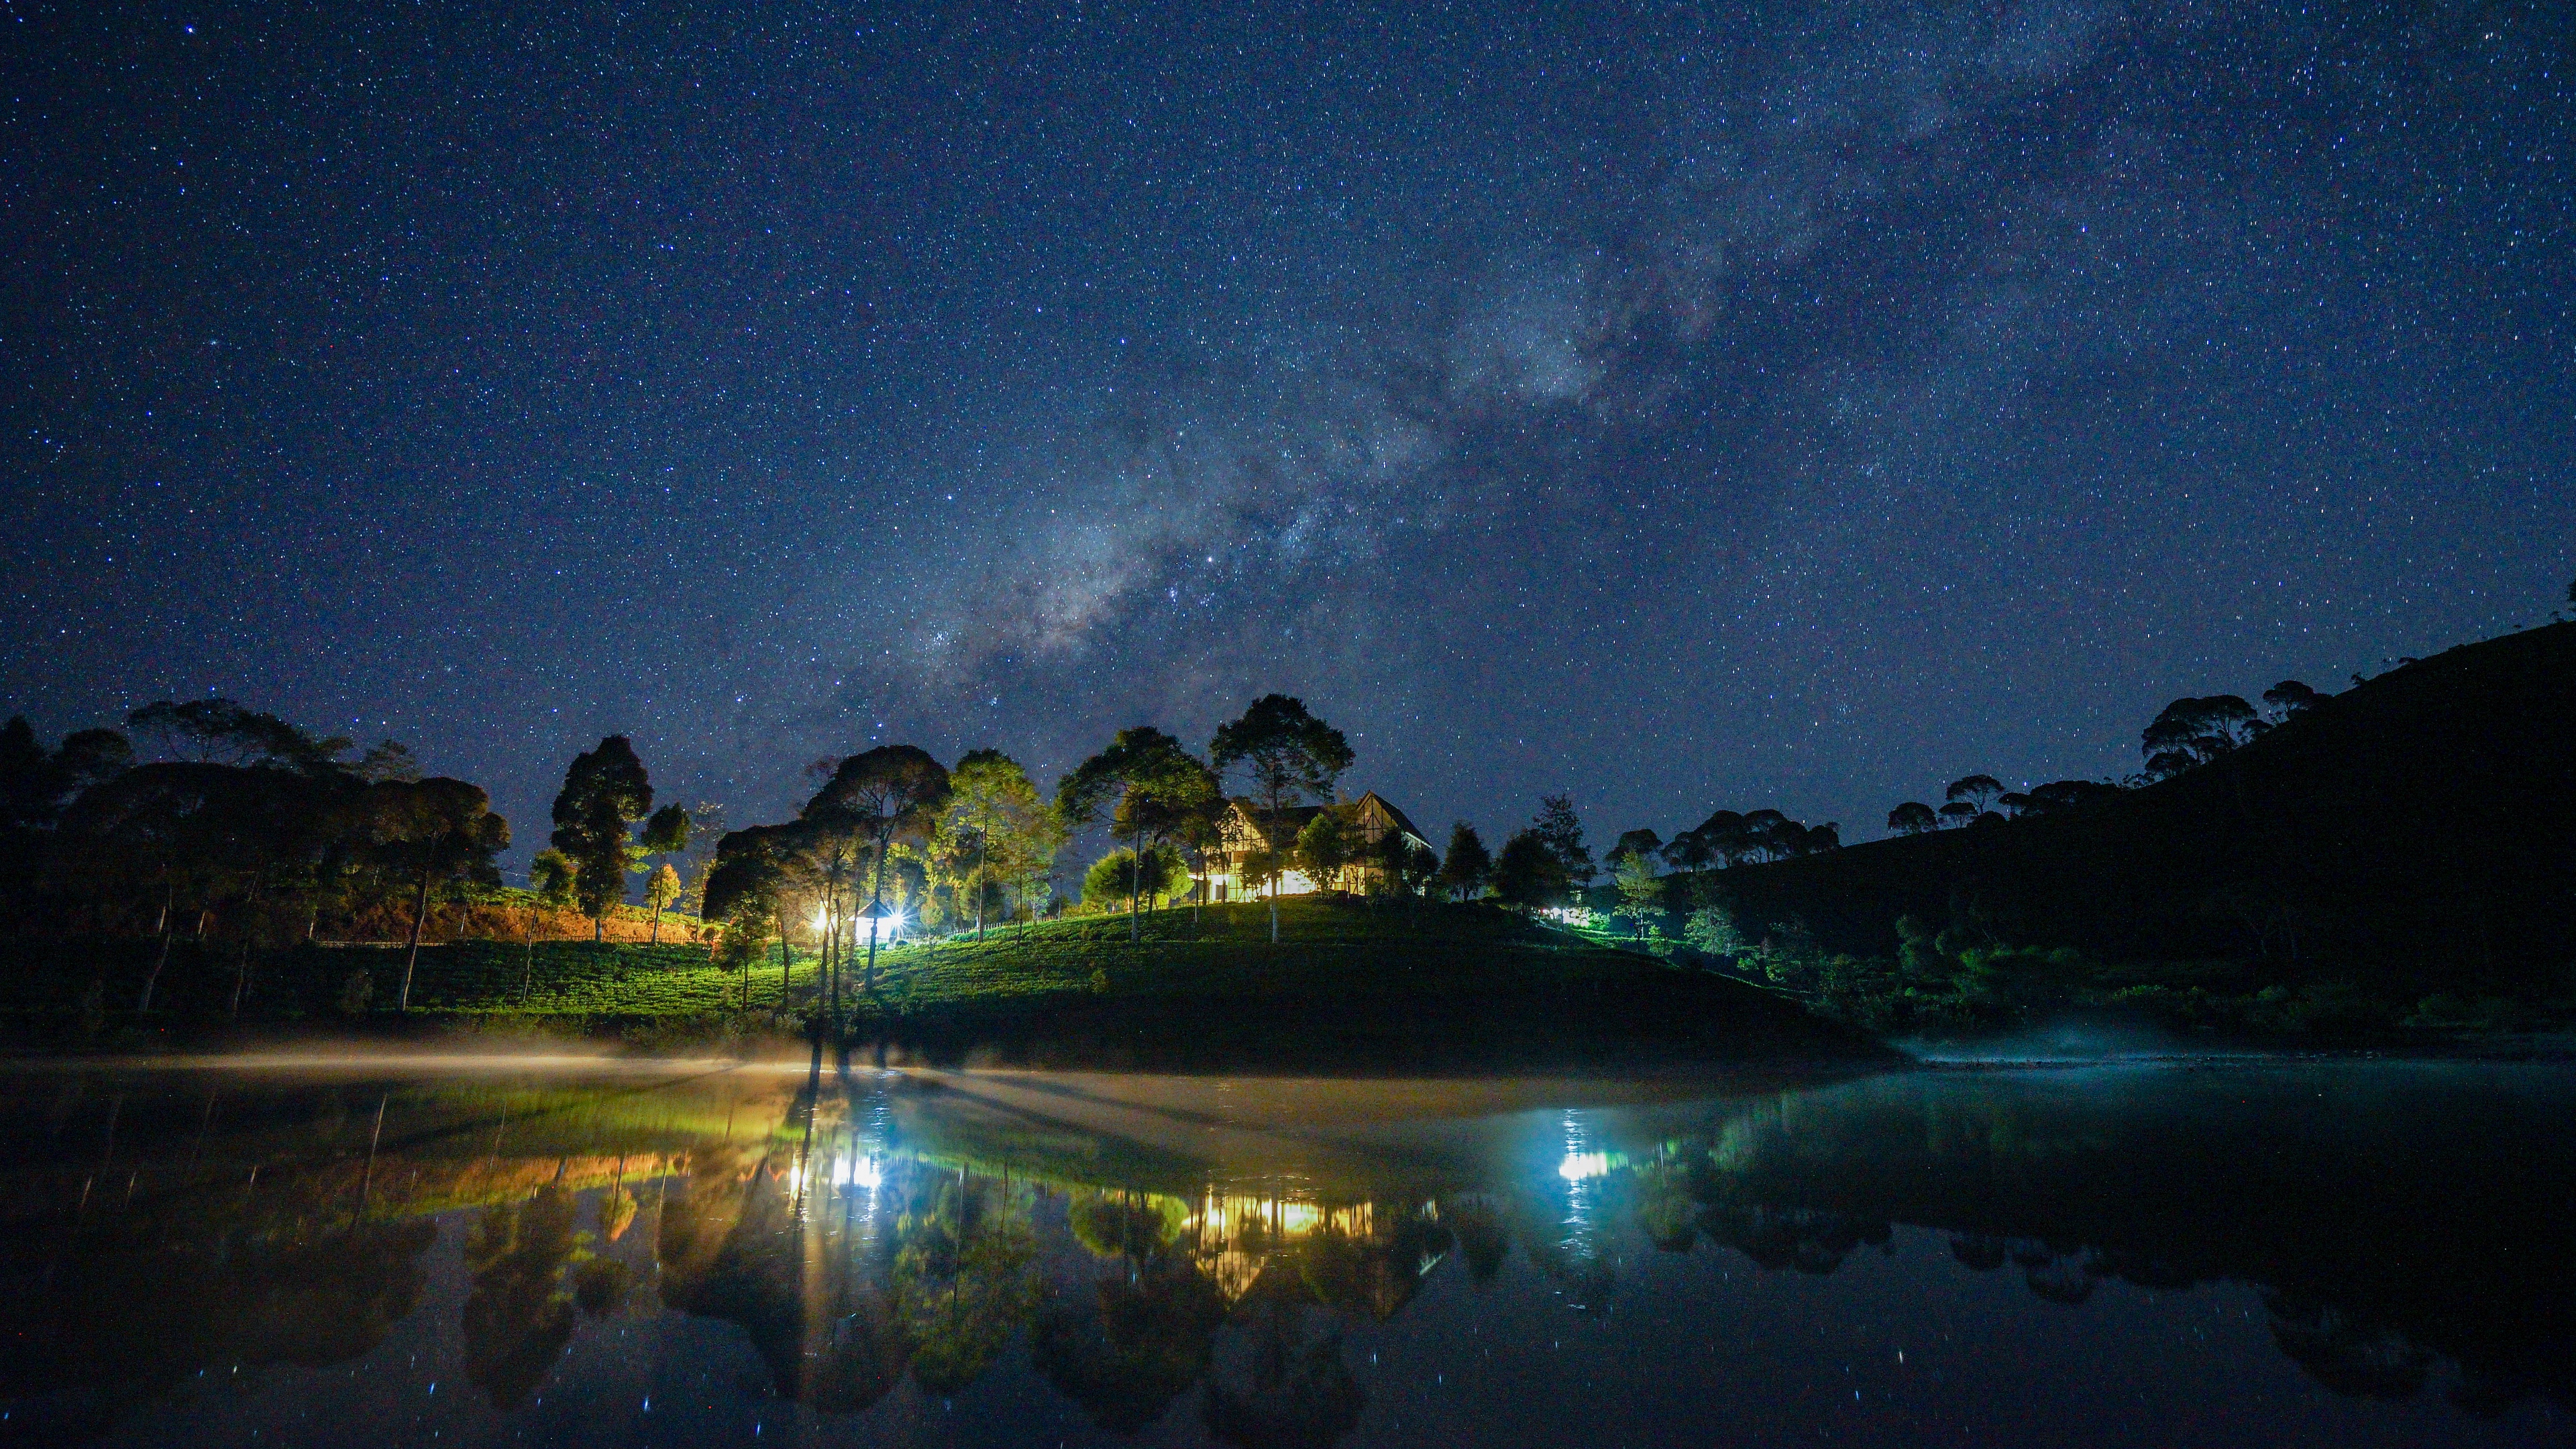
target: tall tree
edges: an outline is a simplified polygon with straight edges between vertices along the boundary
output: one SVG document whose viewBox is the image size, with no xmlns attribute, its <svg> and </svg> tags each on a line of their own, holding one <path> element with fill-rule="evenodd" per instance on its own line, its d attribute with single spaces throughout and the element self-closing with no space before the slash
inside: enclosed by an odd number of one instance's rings
<svg viewBox="0 0 2576 1449">
<path fill-rule="evenodd" d="M 889 859 L 896 842 L 919 843 L 934 829 L 951 792 L 949 772 L 926 752 L 910 745 L 885 745 L 845 759 L 801 814 L 808 824 L 853 831 L 868 844 L 872 859 L 871 909 L 881 914 Z M 862 989 L 874 993 L 876 960 L 881 930 L 870 928 Z"/>
<path fill-rule="evenodd" d="M 1549 842 L 1533 827 L 1513 833 L 1497 857 L 1492 878 L 1494 895 L 1505 905 L 1524 911 L 1534 911 L 1563 904 L 1572 883 L 1559 856 Z"/>
<path fill-rule="evenodd" d="M 944 812 L 943 828 L 955 838 L 961 855 L 970 858 L 966 879 L 970 885 L 976 939 L 984 939 L 987 883 L 1023 881 L 1027 871 L 1046 869 L 1061 838 L 1061 827 L 1018 761 L 996 749 L 978 749 L 962 757 L 951 774 L 952 794 Z"/>
<path fill-rule="evenodd" d="M 703 890 L 701 908 L 707 918 L 725 923 L 728 947 L 746 967 L 752 953 L 741 952 L 740 944 L 747 939 L 767 940 L 774 925 L 778 939 L 782 982 L 777 1009 L 783 1013 L 787 1005 L 792 959 L 786 931 L 786 869 L 782 858 L 801 826 L 759 826 L 728 833 L 721 838 Z M 747 1005 L 749 988 L 746 975 L 744 999 Z"/>
<path fill-rule="evenodd" d="M 670 858 L 688 849 L 694 826 L 690 813 L 676 802 L 658 808 L 645 820 L 638 844 L 642 854 L 661 857 L 660 868 L 647 881 L 647 903 L 652 909 L 651 942 L 657 943 L 663 913 L 680 898 L 683 886 Z M 668 890 L 661 889 L 666 874 L 669 879 Z"/>
<path fill-rule="evenodd" d="M 602 938 L 604 920 L 610 909 L 624 900 L 625 876 L 637 864 L 630 829 L 652 812 L 653 793 L 647 773 L 625 736 L 608 736 L 595 749 L 575 757 L 552 808 L 553 831 L 549 842 L 575 863 L 577 904 L 594 923 L 594 942 Z"/>
<path fill-rule="evenodd" d="M 2167 705 L 2142 733 L 2141 751 L 2146 758 L 2146 773 L 2152 778 L 2165 778 L 2227 754 L 2256 737 L 2266 726 L 2252 706 L 2236 695 L 2180 698 Z"/>
<path fill-rule="evenodd" d="M 1460 900 L 1472 899 L 1481 894 L 1492 867 L 1491 856 L 1474 827 L 1463 821 L 1453 822 L 1453 829 L 1439 878 L 1442 885 Z"/>
<path fill-rule="evenodd" d="M 398 1006 L 407 1009 L 424 924 L 433 887 L 441 882 L 468 879 L 499 883 L 493 860 L 511 841 L 507 820 L 490 810 L 488 796 L 480 788 L 456 779 L 433 778 L 415 782 L 388 780 L 369 787 L 364 807 L 373 852 L 389 868 L 415 881 L 417 891 Z"/>
<path fill-rule="evenodd" d="M 1058 783 L 1057 809 L 1069 825 L 1090 825 L 1108 805 L 1111 830 L 1128 838 L 1131 851 L 1142 858 L 1148 846 L 1184 838 L 1214 813 L 1220 803 L 1215 773 L 1160 729 L 1140 725 L 1119 731 L 1108 747 L 1085 761 Z M 1131 943 L 1141 939 L 1134 895 L 1130 897 Z"/>
<path fill-rule="evenodd" d="M 1246 778 L 1267 849 L 1262 853 L 1273 863 L 1270 919 L 1272 943 L 1278 938 L 1275 866 L 1289 844 L 1277 838 L 1287 811 L 1312 796 L 1318 803 L 1330 803 L 1336 779 L 1355 763 L 1355 755 L 1343 734 L 1310 713 L 1300 699 L 1275 693 L 1257 698 L 1241 717 L 1218 728 L 1210 745 L 1210 763 L 1220 780 L 1239 773 Z"/>
<path fill-rule="evenodd" d="M 1570 795 L 1560 795 L 1542 797 L 1542 808 L 1530 828 L 1556 858 L 1569 884 L 1577 888 L 1588 887 L 1597 874 L 1597 868 L 1584 840 L 1584 833 Z"/>
<path fill-rule="evenodd" d="M 1631 920 L 1636 938 L 1643 940 L 1647 921 L 1660 910 L 1667 883 L 1654 872 L 1652 855 L 1641 850 L 1628 850 L 1615 855 L 1614 878 L 1620 901 L 1617 913 Z"/>
</svg>

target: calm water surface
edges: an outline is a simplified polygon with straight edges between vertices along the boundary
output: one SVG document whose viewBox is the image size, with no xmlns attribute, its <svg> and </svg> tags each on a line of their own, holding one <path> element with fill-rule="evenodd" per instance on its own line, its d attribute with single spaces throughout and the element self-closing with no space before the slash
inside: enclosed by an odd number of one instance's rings
<svg viewBox="0 0 2576 1449">
<path fill-rule="evenodd" d="M 1654 1088 L 1586 1081 L 1337 1082 L 698 1068 L 0 1072 L 0 1440 L 130 1445 L 1487 1444 L 2568 1444 L 2576 1440 L 2576 1070 L 2538 1065 L 2166 1063 Z"/>
</svg>

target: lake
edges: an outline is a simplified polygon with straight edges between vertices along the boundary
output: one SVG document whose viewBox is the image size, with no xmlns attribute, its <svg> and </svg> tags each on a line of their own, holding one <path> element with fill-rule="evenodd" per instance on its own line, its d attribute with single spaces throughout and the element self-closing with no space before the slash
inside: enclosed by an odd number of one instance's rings
<svg viewBox="0 0 2576 1449">
<path fill-rule="evenodd" d="M 2548 1065 L 2240 1060 L 1950 1068 L 1809 1079 L 1342 1081 L 447 1060 L 342 1068 L 275 1060 L 196 1069 L 0 1071 L 0 1441 L 54 1445 L 1489 1444 L 2569 1444 L 2576 1432 L 2576 1069 Z"/>
</svg>

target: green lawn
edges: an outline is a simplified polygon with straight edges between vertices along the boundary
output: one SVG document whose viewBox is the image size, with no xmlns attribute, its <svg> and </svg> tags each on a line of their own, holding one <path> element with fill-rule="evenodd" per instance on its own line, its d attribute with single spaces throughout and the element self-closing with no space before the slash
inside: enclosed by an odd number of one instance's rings
<svg viewBox="0 0 2576 1449">
<path fill-rule="evenodd" d="M 873 992 L 862 988 L 858 961 L 844 978 L 844 1013 L 855 1036 L 934 1045 L 1072 1039 L 1115 1053 L 1143 1043 L 1164 1054 L 1190 1047 L 1256 1054 L 1269 1043 L 1332 1044 L 1372 1058 L 1585 1038 L 1602 1048 L 1648 1039 L 1822 1041 L 1834 1034 L 1778 994 L 1690 971 L 1479 904 L 1294 900 L 1281 904 L 1279 943 L 1271 943 L 1268 908 L 1252 903 L 1148 913 L 1132 927 L 1125 916 L 1081 917 L 883 950 Z M 255 955 L 245 1021 L 345 1027 L 362 1023 L 343 1007 L 351 976 L 364 971 L 374 983 L 364 1024 L 477 1026 L 665 1041 L 775 1034 L 817 1010 L 820 970 L 812 952 L 797 951 L 783 987 L 775 950 L 745 976 L 717 970 L 699 946 L 468 941 L 423 949 L 407 1013 L 395 1010 L 404 958 L 400 948 L 299 948 Z M 226 949 L 181 947 L 165 974 L 149 1021 L 130 1010 L 152 954 L 151 943 L 21 945 L 0 958 L 0 1010 L 31 1035 L 119 1041 L 225 1023 L 239 957 Z M 94 982 L 100 1007 L 82 1009 Z"/>
</svg>

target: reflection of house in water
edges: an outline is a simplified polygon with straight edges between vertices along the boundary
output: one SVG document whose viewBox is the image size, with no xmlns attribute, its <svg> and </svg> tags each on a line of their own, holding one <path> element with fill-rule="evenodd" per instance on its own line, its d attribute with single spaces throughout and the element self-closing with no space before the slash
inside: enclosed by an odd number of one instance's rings
<svg viewBox="0 0 2576 1449">
<path fill-rule="evenodd" d="M 1337 1206 L 1279 1198 L 1210 1194 L 1189 1208 L 1177 1242 L 1231 1305 L 1259 1295 L 1305 1300 L 1345 1309 L 1363 1308 L 1381 1320 L 1395 1314 L 1413 1295 L 1421 1279 L 1446 1256 L 1452 1238 L 1439 1224 L 1437 1204 L 1423 1203 L 1417 1210 L 1365 1202 Z"/>
</svg>

